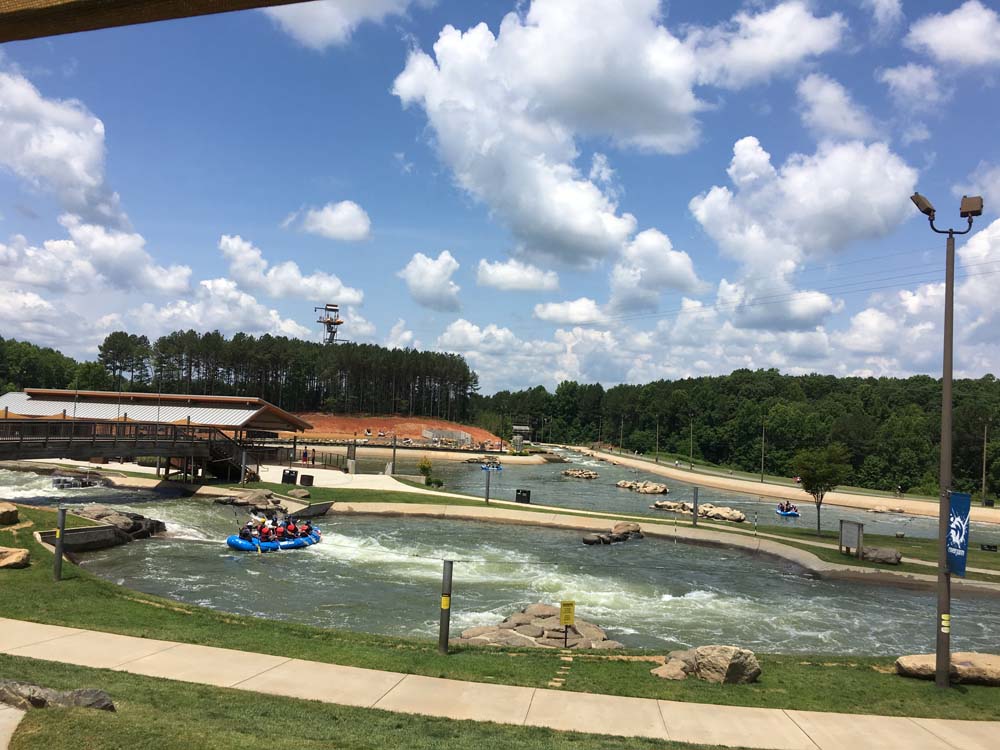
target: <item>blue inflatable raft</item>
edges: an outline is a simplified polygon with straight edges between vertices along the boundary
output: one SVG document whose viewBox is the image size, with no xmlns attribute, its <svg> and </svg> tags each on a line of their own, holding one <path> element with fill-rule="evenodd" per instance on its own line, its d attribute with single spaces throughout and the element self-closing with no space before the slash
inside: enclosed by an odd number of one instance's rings
<svg viewBox="0 0 1000 750">
<path fill-rule="evenodd" d="M 777 509 L 775 511 L 779 516 L 788 517 L 799 517 L 800 513 L 797 511 L 784 511 Z"/>
<path fill-rule="evenodd" d="M 234 534 L 228 537 L 226 541 L 229 548 L 239 551 L 254 552 L 271 552 L 281 550 L 297 549 L 310 546 L 321 541 L 321 532 L 314 527 L 312 532 L 306 536 L 288 540 L 259 542 L 255 540 L 245 540 Z"/>
</svg>

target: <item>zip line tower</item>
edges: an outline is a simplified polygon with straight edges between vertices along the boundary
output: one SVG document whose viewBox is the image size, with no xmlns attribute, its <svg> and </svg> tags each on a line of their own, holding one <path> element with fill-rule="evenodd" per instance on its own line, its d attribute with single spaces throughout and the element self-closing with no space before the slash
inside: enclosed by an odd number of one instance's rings
<svg viewBox="0 0 1000 750">
<path fill-rule="evenodd" d="M 332 303 L 328 303 L 321 307 L 314 307 L 314 311 L 320 312 L 320 316 L 317 320 L 324 328 L 324 343 L 328 345 L 340 343 L 351 343 L 337 337 L 339 328 L 345 321 L 340 317 L 339 310 L 339 304 Z"/>
</svg>

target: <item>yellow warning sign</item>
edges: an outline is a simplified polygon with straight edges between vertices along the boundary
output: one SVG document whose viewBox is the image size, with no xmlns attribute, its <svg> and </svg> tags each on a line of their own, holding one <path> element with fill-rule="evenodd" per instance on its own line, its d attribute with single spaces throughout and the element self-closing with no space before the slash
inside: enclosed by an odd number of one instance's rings
<svg viewBox="0 0 1000 750">
<path fill-rule="evenodd" d="M 562 601 L 560 604 L 560 624 L 564 626 L 575 624 L 575 601 Z"/>
<path fill-rule="evenodd" d="M 441 610 L 450 610 L 450 595 L 441 595 Z"/>
</svg>

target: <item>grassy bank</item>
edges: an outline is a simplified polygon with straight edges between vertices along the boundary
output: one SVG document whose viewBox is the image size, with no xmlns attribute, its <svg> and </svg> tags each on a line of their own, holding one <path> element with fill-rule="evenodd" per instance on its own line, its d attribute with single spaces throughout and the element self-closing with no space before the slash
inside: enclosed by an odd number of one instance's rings
<svg viewBox="0 0 1000 750">
<path fill-rule="evenodd" d="M 434 641 L 317 628 L 286 622 L 238 616 L 137 593 L 95 577 L 75 565 L 64 564 L 65 580 L 58 584 L 51 582 L 51 556 L 27 534 L 0 531 L 0 545 L 29 547 L 34 563 L 26 570 L 0 571 L 0 591 L 4 592 L 3 615 L 7 617 L 159 639 L 216 646 L 338 664 L 482 682 L 544 687 L 561 665 L 558 652 L 533 650 L 519 652 L 478 647 L 458 647 L 447 658 L 438 655 Z M 713 686 L 691 680 L 675 684 L 649 675 L 649 663 L 610 661 L 596 656 L 578 657 L 567 681 L 567 690 L 726 704 L 897 715 L 977 719 L 1000 719 L 1000 704 L 995 690 L 972 686 L 941 693 L 930 683 L 903 679 L 891 674 L 892 658 L 863 659 L 825 656 L 785 656 L 760 654 L 764 675 L 759 683 L 746 686 Z M 41 525 L 51 525 L 51 512 L 22 507 L 22 516 Z"/>
<path fill-rule="evenodd" d="M 634 738 L 618 738 L 490 723 L 394 714 L 388 711 L 348 707 L 274 696 L 254 697 L 246 692 L 0 655 L 0 675 L 59 689 L 87 686 L 106 690 L 116 703 L 117 713 L 83 709 L 52 709 L 29 711 L 17 730 L 10 750 L 59 750 L 63 748 L 86 748 L 90 750 L 132 750 L 136 748 L 238 750 L 258 745 L 274 750 L 304 750 L 332 748 L 407 748 L 413 750 L 436 750 L 442 747 L 519 748 L 545 750 L 640 750 L 656 748 L 695 750 L 701 746 Z"/>
</svg>

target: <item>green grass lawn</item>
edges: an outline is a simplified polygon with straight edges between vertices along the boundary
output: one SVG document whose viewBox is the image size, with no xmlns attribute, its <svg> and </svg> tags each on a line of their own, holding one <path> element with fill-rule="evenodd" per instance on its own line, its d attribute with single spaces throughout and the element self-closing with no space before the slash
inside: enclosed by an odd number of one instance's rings
<svg viewBox="0 0 1000 750">
<path fill-rule="evenodd" d="M 693 750 L 702 746 L 635 738 L 622 738 L 557 731 L 548 729 L 398 714 L 376 709 L 356 708 L 172 681 L 116 672 L 0 655 L 0 675 L 59 689 L 94 687 L 108 691 L 116 705 L 116 713 L 84 709 L 47 709 L 30 711 L 21 722 L 10 750 L 58 750 L 62 748 L 85 748 L 89 750 L 188 750 L 194 748 L 237 750 L 260 746 L 273 750 L 380 749 L 437 750 L 441 748 L 517 748 L 545 750 L 638 750 L 658 748 Z"/>
<path fill-rule="evenodd" d="M 29 547 L 33 562 L 27 570 L 0 570 L 0 589 L 3 593 L 3 616 L 13 618 L 167 640 L 208 645 L 353 666 L 490 683 L 544 687 L 561 665 L 557 651 L 492 649 L 483 647 L 455 647 L 449 656 L 438 655 L 435 641 L 318 628 L 275 620 L 245 617 L 185 604 L 132 591 L 96 577 L 75 565 L 64 563 L 64 580 L 56 585 L 51 579 L 51 555 L 24 530 L 16 533 L 0 530 L 0 546 Z M 891 670 L 892 658 L 857 659 L 832 656 L 783 656 L 762 654 L 763 676 L 758 685 L 715 687 L 691 680 L 679 684 L 650 676 L 648 663 L 616 662 L 590 657 L 576 660 L 567 685 L 569 690 L 704 702 L 865 713 L 975 719 L 1000 719 L 1000 692 L 970 685 L 942 695 L 932 684 L 909 680 L 875 670 Z M 43 527 L 52 525 L 52 511 L 21 506 L 21 517 Z"/>
</svg>

